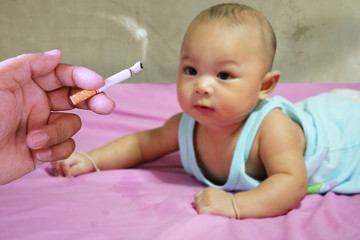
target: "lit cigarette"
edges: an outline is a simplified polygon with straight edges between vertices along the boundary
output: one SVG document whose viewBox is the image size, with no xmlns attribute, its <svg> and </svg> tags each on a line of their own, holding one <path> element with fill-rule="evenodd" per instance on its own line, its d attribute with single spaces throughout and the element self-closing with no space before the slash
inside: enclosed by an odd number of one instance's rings
<svg viewBox="0 0 360 240">
<path fill-rule="evenodd" d="M 143 70 L 143 65 L 140 61 L 133 65 L 133 66 L 118 73 L 106 79 L 105 80 L 105 85 L 102 87 L 96 90 L 83 90 L 71 96 L 70 99 L 74 105 L 75 105 L 109 88 L 113 86 L 130 78 L 138 73 Z"/>
</svg>

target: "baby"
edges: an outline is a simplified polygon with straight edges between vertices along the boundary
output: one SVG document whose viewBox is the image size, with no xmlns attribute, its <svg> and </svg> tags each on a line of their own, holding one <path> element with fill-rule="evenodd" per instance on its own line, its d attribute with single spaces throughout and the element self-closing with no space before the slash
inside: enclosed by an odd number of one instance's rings
<svg viewBox="0 0 360 240">
<path fill-rule="evenodd" d="M 97 167 L 102 170 L 129 168 L 145 162 L 153 161 L 166 154 L 180 150 L 181 160 L 186 172 L 210 186 L 195 194 L 193 205 L 197 212 L 240 218 L 257 218 L 281 215 L 297 207 L 308 192 L 324 193 L 330 191 L 345 193 L 360 192 L 360 104 L 353 99 L 332 94 L 323 94 L 306 100 L 295 105 L 280 97 L 268 99 L 278 82 L 281 72 L 271 70 L 276 48 L 276 38 L 273 30 L 266 18 L 253 8 L 237 4 L 221 4 L 212 7 L 199 14 L 190 25 L 184 37 L 180 55 L 177 79 L 177 90 L 178 100 L 183 110 L 166 121 L 162 127 L 124 136 L 104 146 L 84 154 L 75 153 L 68 159 L 52 164 L 56 176 L 74 176 L 94 171 Z"/>
</svg>

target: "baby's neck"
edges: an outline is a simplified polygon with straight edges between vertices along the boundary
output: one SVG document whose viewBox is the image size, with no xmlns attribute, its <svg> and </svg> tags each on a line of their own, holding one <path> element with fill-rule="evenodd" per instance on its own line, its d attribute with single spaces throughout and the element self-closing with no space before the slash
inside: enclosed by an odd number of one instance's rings
<svg viewBox="0 0 360 240">
<path fill-rule="evenodd" d="M 246 121 L 242 123 L 235 124 L 223 126 L 203 125 L 202 125 L 198 123 L 198 128 L 201 128 L 202 130 L 207 136 L 210 140 L 215 140 L 220 141 L 223 139 L 237 137 L 241 131 Z"/>
</svg>

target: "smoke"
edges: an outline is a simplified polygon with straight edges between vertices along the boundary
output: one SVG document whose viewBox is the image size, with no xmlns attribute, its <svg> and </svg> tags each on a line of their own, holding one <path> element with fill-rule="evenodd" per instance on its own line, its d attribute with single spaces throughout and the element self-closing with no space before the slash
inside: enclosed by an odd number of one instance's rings
<svg viewBox="0 0 360 240">
<path fill-rule="evenodd" d="M 143 27 L 141 27 L 137 21 L 133 18 L 128 16 L 119 16 L 104 14 L 95 14 L 102 18 L 112 21 L 126 28 L 134 38 L 136 41 L 140 43 L 140 49 L 141 59 L 144 60 L 146 59 L 147 50 L 148 42 L 148 37 L 147 30 Z"/>
</svg>

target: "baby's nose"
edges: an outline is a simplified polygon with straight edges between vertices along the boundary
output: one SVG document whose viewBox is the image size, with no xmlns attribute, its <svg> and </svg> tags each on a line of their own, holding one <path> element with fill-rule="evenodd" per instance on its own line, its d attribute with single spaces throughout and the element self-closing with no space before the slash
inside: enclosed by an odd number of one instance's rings
<svg viewBox="0 0 360 240">
<path fill-rule="evenodd" d="M 195 93 L 197 94 L 208 95 L 212 95 L 214 91 L 213 80 L 211 77 L 203 76 L 204 77 L 199 77 L 199 78 L 196 83 L 195 88 Z"/>
</svg>

